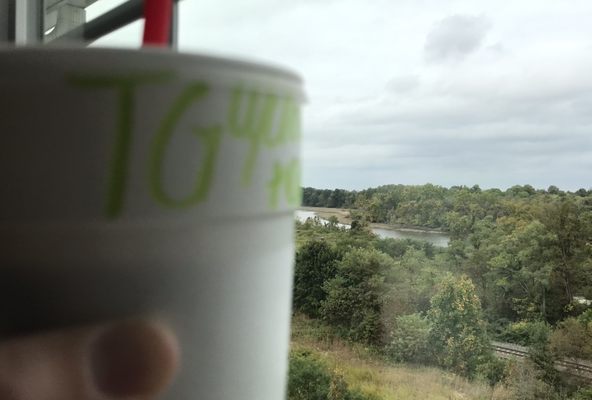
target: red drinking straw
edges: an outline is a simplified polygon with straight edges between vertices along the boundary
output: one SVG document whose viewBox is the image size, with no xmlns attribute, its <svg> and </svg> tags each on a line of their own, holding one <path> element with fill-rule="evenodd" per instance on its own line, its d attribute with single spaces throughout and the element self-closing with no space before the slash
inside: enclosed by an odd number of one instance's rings
<svg viewBox="0 0 592 400">
<path fill-rule="evenodd" d="M 169 41 L 172 13 L 172 0 L 144 0 L 144 16 L 145 20 L 143 40 L 143 46 L 160 47 L 166 47 L 169 45 Z"/>
</svg>

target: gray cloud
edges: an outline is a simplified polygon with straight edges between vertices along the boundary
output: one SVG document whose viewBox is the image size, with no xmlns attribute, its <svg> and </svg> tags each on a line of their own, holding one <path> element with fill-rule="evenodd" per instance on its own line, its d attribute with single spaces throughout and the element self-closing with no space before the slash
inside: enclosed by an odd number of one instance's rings
<svg viewBox="0 0 592 400">
<path fill-rule="evenodd" d="M 443 19 L 431 30 L 427 36 L 424 49 L 426 60 L 430 62 L 457 61 L 462 59 L 479 49 L 492 25 L 490 21 L 486 17 L 480 16 L 454 15 Z"/>
<path fill-rule="evenodd" d="M 414 75 L 405 75 L 399 76 L 393 78 L 387 83 L 386 87 L 387 91 L 397 94 L 402 93 L 406 93 L 412 91 L 418 87 L 420 83 L 418 76 Z"/>
<path fill-rule="evenodd" d="M 229 0 L 222 3 L 181 1 L 181 48 L 185 51 L 212 52 L 271 61 L 291 67 L 304 77 L 309 101 L 304 107 L 303 183 L 309 186 L 357 189 L 390 183 L 419 184 L 428 182 L 447 186 L 460 184 L 502 188 L 528 183 L 540 188 L 554 185 L 571 190 L 591 186 L 592 152 L 592 27 L 587 17 L 592 13 L 592 1 L 572 4 L 526 0 L 501 7 L 496 3 L 484 0 L 431 1 L 401 0 L 333 0 L 284 3 L 273 0 Z M 141 36 L 138 31 L 132 34 L 128 31 L 103 44 L 122 43 L 137 46 Z"/>
</svg>

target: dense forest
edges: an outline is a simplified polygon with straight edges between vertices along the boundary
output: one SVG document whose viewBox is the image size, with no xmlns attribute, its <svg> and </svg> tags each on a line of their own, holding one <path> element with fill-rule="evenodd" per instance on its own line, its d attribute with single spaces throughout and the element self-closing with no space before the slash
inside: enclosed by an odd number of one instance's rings
<svg viewBox="0 0 592 400">
<path fill-rule="evenodd" d="M 303 205 L 350 208 L 353 221 L 351 229 L 340 227 L 333 221 L 326 225 L 317 220 L 298 223 L 294 307 L 295 311 L 327 324 L 340 337 L 372 346 L 391 361 L 436 365 L 472 379 L 479 379 L 505 387 L 506 399 L 592 399 L 592 393 L 585 382 L 554 369 L 555 360 L 569 358 L 592 359 L 592 269 L 592 192 L 581 189 L 574 193 L 562 191 L 553 186 L 545 190 L 536 190 L 530 186 L 516 186 L 506 190 L 481 190 L 478 186 L 445 188 L 428 184 L 421 186 L 392 185 L 359 191 L 304 189 Z M 427 242 L 378 238 L 367 229 L 368 221 L 447 230 L 452 237 L 448 248 L 437 248 Z M 523 363 L 506 362 L 494 357 L 489 345 L 491 339 L 530 346 L 530 361 Z"/>
</svg>

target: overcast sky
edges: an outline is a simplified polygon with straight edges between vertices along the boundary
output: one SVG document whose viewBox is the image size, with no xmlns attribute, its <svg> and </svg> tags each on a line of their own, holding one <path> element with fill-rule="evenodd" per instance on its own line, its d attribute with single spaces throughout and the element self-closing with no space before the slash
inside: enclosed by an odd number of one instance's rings
<svg viewBox="0 0 592 400">
<path fill-rule="evenodd" d="M 304 109 L 303 185 L 316 187 L 357 189 L 391 183 L 420 184 L 429 182 L 445 186 L 478 184 L 485 188 L 529 184 L 541 189 L 553 184 L 568 190 L 592 187 L 592 1 L 523 0 L 515 2 L 422 0 L 241 0 L 208 1 L 185 0 L 181 3 L 180 50 L 211 53 L 280 64 L 296 71 L 304 78 L 309 100 Z M 102 40 L 99 45 L 138 46 L 142 28 L 139 22 Z M 89 17 L 122 1 L 101 0 L 89 10 Z"/>
</svg>

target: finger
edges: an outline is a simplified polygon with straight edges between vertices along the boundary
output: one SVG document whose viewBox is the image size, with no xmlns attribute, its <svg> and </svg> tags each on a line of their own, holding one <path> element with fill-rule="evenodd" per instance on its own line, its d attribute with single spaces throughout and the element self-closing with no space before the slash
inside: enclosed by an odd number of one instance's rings
<svg viewBox="0 0 592 400">
<path fill-rule="evenodd" d="M 153 321 L 127 321 L 106 326 L 88 327 L 25 337 L 0 343 L 0 399 L 7 400 L 100 400 L 128 398 L 139 399 L 151 399 L 164 390 L 171 382 L 179 362 L 179 353 L 176 338 L 164 324 Z"/>
<path fill-rule="evenodd" d="M 112 327 L 102 334 L 94 341 L 91 352 L 91 369 L 95 386 L 100 392 L 115 398 L 119 397 L 142 396 L 149 398 L 156 395 L 169 385 L 178 366 L 179 358 L 179 352 L 176 338 L 169 328 L 162 324 L 133 321 Z"/>
</svg>

